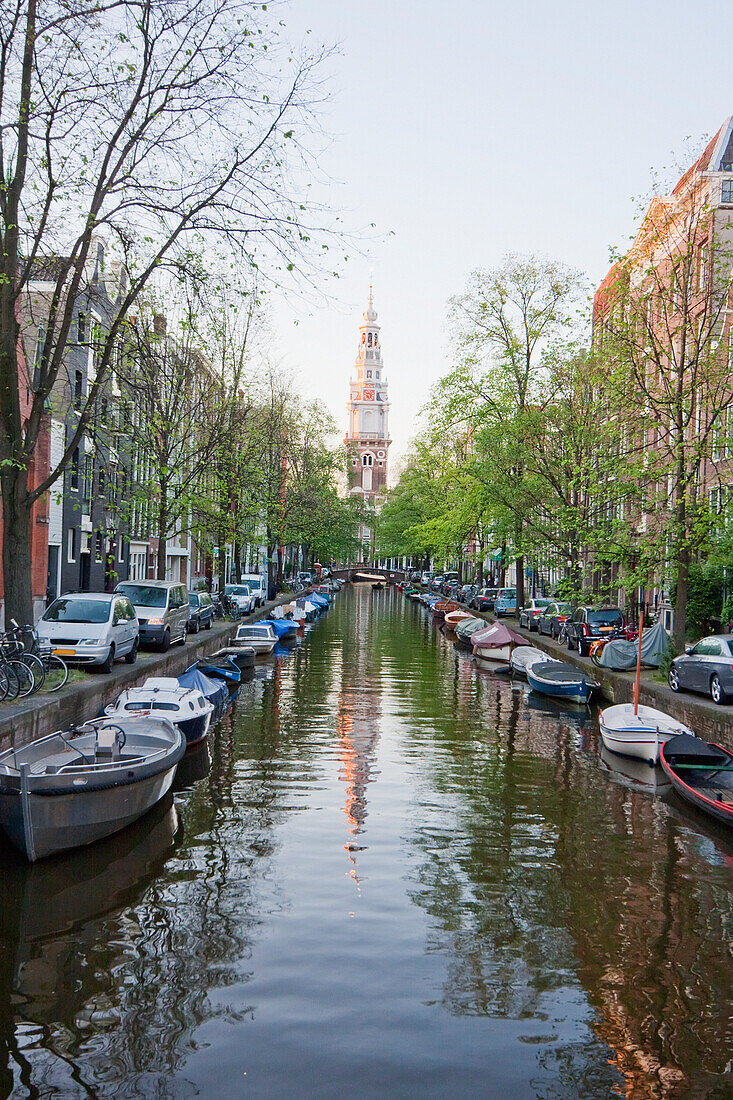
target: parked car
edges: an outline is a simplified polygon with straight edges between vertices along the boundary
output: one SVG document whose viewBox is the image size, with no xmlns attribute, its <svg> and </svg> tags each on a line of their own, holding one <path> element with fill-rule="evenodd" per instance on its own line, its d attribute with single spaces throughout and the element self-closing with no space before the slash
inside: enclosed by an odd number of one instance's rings
<svg viewBox="0 0 733 1100">
<path fill-rule="evenodd" d="M 432 582 L 434 575 L 431 571 L 426 571 L 421 574 L 420 579 L 420 583 L 424 586 L 429 586 Z"/>
<path fill-rule="evenodd" d="M 519 612 L 518 623 L 519 627 L 525 627 L 530 632 L 537 631 L 539 618 L 544 610 L 551 602 L 549 599 L 541 598 L 530 598 L 525 605 Z"/>
<path fill-rule="evenodd" d="M 48 645 L 67 662 L 99 666 L 105 672 L 110 672 L 114 661 L 122 657 L 130 664 L 135 664 L 139 642 L 139 624 L 132 604 L 125 594 L 83 592 L 63 595 L 52 602 L 41 617 L 37 625 L 38 638 L 42 645 Z"/>
<path fill-rule="evenodd" d="M 302 571 L 297 574 L 297 582 L 304 587 L 310 587 L 313 582 L 313 578 L 311 573 L 307 571 Z"/>
<path fill-rule="evenodd" d="M 725 704 L 733 695 L 733 635 L 714 635 L 702 639 L 693 646 L 686 647 L 685 653 L 673 659 L 668 676 L 669 686 L 676 692 L 687 690 L 709 694 L 716 704 Z"/>
<path fill-rule="evenodd" d="M 497 594 L 494 600 L 493 609 L 497 619 L 504 615 L 517 615 L 516 588 L 502 588 L 497 591 Z"/>
<path fill-rule="evenodd" d="M 598 609 L 585 606 L 577 608 L 571 617 L 566 621 L 567 641 L 568 650 L 577 649 L 581 656 L 587 656 L 593 640 L 623 630 L 624 626 L 624 617 L 620 609 L 611 607 Z"/>
<path fill-rule="evenodd" d="M 211 597 L 206 591 L 197 591 L 189 592 L 189 610 L 187 628 L 190 633 L 197 633 L 202 629 L 211 629 L 214 617 L 214 605 Z"/>
<path fill-rule="evenodd" d="M 461 601 L 467 604 L 469 604 L 474 595 L 478 592 L 478 586 L 471 584 L 463 585 L 461 592 Z"/>
<path fill-rule="evenodd" d="M 554 640 L 558 638 L 563 624 L 572 616 L 572 606 L 569 602 L 551 601 L 542 612 L 537 621 L 538 634 L 551 636 Z"/>
<path fill-rule="evenodd" d="M 238 615 L 243 616 L 252 613 L 257 607 L 257 597 L 251 590 L 248 584 L 229 584 L 225 586 L 225 596 L 230 606 Z"/>
<path fill-rule="evenodd" d="M 147 581 L 145 582 L 121 582 L 114 590 L 127 596 L 134 607 L 139 624 L 140 644 L 154 644 L 164 653 L 175 642 L 185 643 L 189 609 L 188 594 L 184 584 L 160 581 Z"/>
<path fill-rule="evenodd" d="M 412 570 L 408 575 L 408 579 L 411 583 L 416 584 L 422 583 L 422 578 L 423 574 L 418 570 Z"/>
<path fill-rule="evenodd" d="M 441 591 L 444 578 L 443 574 L 439 574 L 434 577 L 432 584 L 432 587 L 437 591 Z"/>
<path fill-rule="evenodd" d="M 483 588 L 478 591 L 471 601 L 469 605 L 479 611 L 485 612 L 493 610 L 493 605 L 498 589 L 494 588 Z"/>
</svg>

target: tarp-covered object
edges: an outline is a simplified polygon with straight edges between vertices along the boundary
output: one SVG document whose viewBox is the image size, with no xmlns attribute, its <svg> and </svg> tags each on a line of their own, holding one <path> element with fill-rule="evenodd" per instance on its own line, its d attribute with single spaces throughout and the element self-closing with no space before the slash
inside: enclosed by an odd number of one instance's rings
<svg viewBox="0 0 733 1100">
<path fill-rule="evenodd" d="M 472 645 L 477 648 L 488 648 L 503 647 L 510 644 L 520 645 L 526 645 L 526 639 L 513 631 L 502 623 L 496 622 L 485 630 L 479 631 L 471 635 Z"/>
<path fill-rule="evenodd" d="M 216 707 L 227 699 L 228 693 L 226 686 L 221 682 L 208 677 L 195 666 L 192 666 L 176 678 L 182 687 L 198 689 L 204 697 Z"/>
<path fill-rule="evenodd" d="M 638 648 L 638 641 L 630 641 L 619 639 L 607 643 L 603 650 L 600 661 L 601 666 L 617 670 L 626 670 L 635 668 L 637 660 Z M 671 641 L 660 619 L 655 625 L 645 630 L 642 637 L 641 654 L 641 663 L 648 667 L 659 667 L 662 657 L 667 651 Z"/>
</svg>

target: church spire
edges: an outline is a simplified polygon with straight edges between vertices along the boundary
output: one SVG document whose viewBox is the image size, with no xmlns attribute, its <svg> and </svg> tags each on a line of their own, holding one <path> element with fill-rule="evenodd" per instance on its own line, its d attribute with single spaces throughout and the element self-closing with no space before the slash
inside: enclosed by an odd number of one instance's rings
<svg viewBox="0 0 733 1100">
<path fill-rule="evenodd" d="M 351 381 L 350 399 L 348 405 L 348 422 L 345 442 L 351 449 L 351 491 L 372 498 L 385 492 L 387 477 L 387 452 L 389 445 L 388 412 L 389 408 L 387 384 L 383 367 L 380 331 L 374 306 L 373 286 L 370 280 L 367 306 L 360 329 L 360 340 L 355 363 L 355 376 Z"/>
</svg>

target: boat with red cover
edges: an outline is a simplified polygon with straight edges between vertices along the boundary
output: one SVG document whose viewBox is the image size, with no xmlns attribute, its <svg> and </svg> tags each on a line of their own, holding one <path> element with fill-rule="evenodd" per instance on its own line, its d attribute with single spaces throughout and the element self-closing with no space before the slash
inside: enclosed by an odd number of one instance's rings
<svg viewBox="0 0 733 1100">
<path fill-rule="evenodd" d="M 698 809 L 729 826 L 733 826 L 733 754 L 718 744 L 711 744 L 690 734 L 680 734 L 660 746 L 659 756 L 662 767 L 679 795 Z"/>
<path fill-rule="evenodd" d="M 474 657 L 482 664 L 489 668 L 509 670 L 511 655 L 514 649 L 521 645 L 526 645 L 526 640 L 521 636 L 502 623 L 497 622 L 492 624 L 485 629 L 472 634 L 471 641 Z"/>
</svg>

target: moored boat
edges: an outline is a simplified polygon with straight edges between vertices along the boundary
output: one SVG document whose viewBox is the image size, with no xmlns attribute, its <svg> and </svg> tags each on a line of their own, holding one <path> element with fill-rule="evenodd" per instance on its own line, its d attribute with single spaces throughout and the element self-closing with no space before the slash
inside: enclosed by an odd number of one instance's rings
<svg viewBox="0 0 733 1100">
<path fill-rule="evenodd" d="M 470 617 L 472 618 L 462 620 L 457 626 L 455 631 L 457 643 L 466 648 L 471 648 L 471 637 L 476 633 L 487 628 L 487 621 L 477 617 Z"/>
<path fill-rule="evenodd" d="M 178 684 L 183 687 L 199 691 L 214 708 L 214 715 L 222 711 L 229 698 L 229 689 L 223 680 L 214 678 L 207 675 L 204 669 L 194 664 L 177 677 Z M 237 682 L 237 687 L 241 676 L 237 668 L 238 677 Z"/>
<path fill-rule="evenodd" d="M 675 790 L 682 798 L 704 813 L 729 826 L 733 826 L 733 753 L 719 745 L 709 743 L 693 735 L 683 734 L 668 740 L 660 749 L 660 762 Z"/>
<path fill-rule="evenodd" d="M 148 677 L 142 686 L 129 688 L 123 691 L 115 702 L 105 708 L 105 715 L 116 718 L 135 714 L 156 713 L 163 715 L 180 728 L 188 746 L 197 743 L 207 735 L 215 705 L 206 699 L 199 688 L 184 687 L 174 677 Z"/>
<path fill-rule="evenodd" d="M 610 751 L 643 760 L 650 764 L 658 763 L 660 745 L 681 734 L 694 736 L 694 732 L 677 719 L 655 708 L 643 705 L 635 708 L 634 703 L 628 702 L 604 708 L 600 713 L 599 722 L 603 743 Z"/>
<path fill-rule="evenodd" d="M 497 670 L 509 670 L 511 655 L 514 649 L 525 644 L 525 639 L 502 623 L 497 622 L 490 625 L 484 630 L 478 631 L 471 636 L 471 641 L 474 658 L 485 667 Z"/>
<path fill-rule="evenodd" d="M 544 661 L 550 660 L 547 654 L 533 646 L 523 645 L 518 645 L 512 652 L 510 658 L 510 667 L 513 674 L 526 676 L 527 667 L 534 663 Z"/>
<path fill-rule="evenodd" d="M 224 648 L 211 655 L 212 660 L 227 658 L 233 662 L 241 671 L 245 671 L 254 668 L 256 655 L 254 649 L 250 647 L 242 645 L 242 646 Z"/>
<path fill-rule="evenodd" d="M 279 640 L 295 639 L 297 636 L 297 632 L 299 624 L 289 619 L 282 618 L 276 619 L 271 618 L 258 621 L 261 623 L 270 625 L 274 631 Z"/>
<path fill-rule="evenodd" d="M 554 698 L 581 703 L 587 703 L 593 693 L 600 685 L 581 670 L 570 664 L 553 660 L 530 664 L 526 669 L 527 680 L 532 689 Z"/>
<path fill-rule="evenodd" d="M 78 728 L 57 732 L 17 749 L 10 749 L 0 754 L 0 822 L 10 838 L 30 862 L 92 843 L 116 832 L 141 817 L 169 791 L 177 765 L 185 751 L 185 740 L 180 730 L 167 719 L 147 714 L 138 717 L 128 716 L 95 719 Z"/>
<path fill-rule="evenodd" d="M 238 688 L 241 681 L 241 669 L 227 654 L 220 657 L 199 658 L 191 668 L 195 668 L 201 671 L 207 679 L 212 680 L 223 685 L 229 694 L 233 694 Z M 211 691 L 203 692 L 207 698 L 211 698 Z M 183 677 L 179 676 L 179 682 L 185 683 Z M 186 673 L 191 670 L 187 668 Z"/>
<path fill-rule="evenodd" d="M 447 613 L 444 618 L 444 626 L 446 630 L 455 631 L 456 627 L 464 620 L 474 618 L 471 613 L 460 608 L 458 609 Z"/>
<path fill-rule="evenodd" d="M 456 602 L 439 599 L 433 603 L 432 608 L 433 620 L 436 622 L 442 622 L 446 614 L 459 609 L 459 606 Z"/>
<path fill-rule="evenodd" d="M 244 624 L 238 628 L 231 648 L 235 648 L 240 646 L 253 648 L 256 654 L 266 654 L 272 652 L 278 639 L 270 624 L 252 623 L 254 624 Z"/>
</svg>

